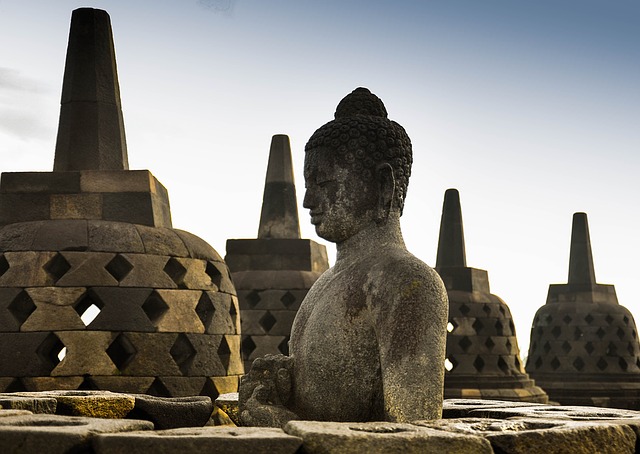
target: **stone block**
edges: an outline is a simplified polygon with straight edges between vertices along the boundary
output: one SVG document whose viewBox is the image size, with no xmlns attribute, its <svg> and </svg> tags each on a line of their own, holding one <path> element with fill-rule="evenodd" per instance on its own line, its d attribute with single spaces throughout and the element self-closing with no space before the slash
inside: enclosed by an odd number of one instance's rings
<svg viewBox="0 0 640 454">
<path fill-rule="evenodd" d="M 57 339 L 53 334 L 46 332 L 35 332 L 33 333 L 0 333 L 0 362 L 2 365 L 2 372 L 4 376 L 22 377 L 39 376 L 48 376 L 57 363 L 58 345 L 61 345 Z"/>
<path fill-rule="evenodd" d="M 8 417 L 23 416 L 27 416 L 32 415 L 32 412 L 25 410 L 24 410 L 23 410 L 2 409 L 1 411 L 0 409 L 0 418 Z"/>
<path fill-rule="evenodd" d="M 193 376 L 223 376 L 227 375 L 228 360 L 224 359 L 228 357 L 226 341 L 222 335 L 209 335 L 185 334 L 179 336 L 174 345 L 172 351 L 184 375 Z"/>
<path fill-rule="evenodd" d="M 20 288 L 0 287 L 0 331 L 7 332 L 16 332 L 20 330 L 20 326 L 28 319 L 35 309 L 35 306 L 26 293 Z"/>
<path fill-rule="evenodd" d="M 167 429 L 171 429 L 181 427 L 200 427 L 205 425 L 209 419 L 213 410 L 214 406 L 210 398 L 205 396 L 198 396 L 174 398 L 168 398 L 156 397 L 142 394 L 134 395 L 135 399 L 135 408 L 128 414 L 128 418 L 147 420 L 153 422 L 156 430 Z"/>
<path fill-rule="evenodd" d="M 289 290 L 285 288 L 274 290 L 264 290 L 260 291 L 252 289 L 242 290 L 238 289 L 238 297 L 241 310 L 262 310 L 286 310 L 297 311 L 308 290 Z"/>
<path fill-rule="evenodd" d="M 138 377 L 116 376 L 93 376 L 89 379 L 100 389 L 107 390 L 118 393 L 131 393 L 138 394 L 146 392 L 156 378 L 154 377 Z"/>
<path fill-rule="evenodd" d="M 154 425 L 149 421 L 129 420 L 119 420 L 51 415 L 27 415 L 4 418 L 0 418 L 0 448 L 3 452 L 38 453 L 59 454 L 75 452 L 90 452 L 92 439 L 98 434 L 129 431 L 152 430 Z"/>
<path fill-rule="evenodd" d="M 11 377 L 0 377 L 0 392 L 5 393 L 10 393 L 19 391 L 23 391 L 26 389 L 19 378 Z"/>
<path fill-rule="evenodd" d="M 126 365 L 120 368 L 122 375 L 147 376 L 182 376 L 181 371 L 170 353 L 178 335 L 174 333 L 147 333 L 128 332 L 123 333 L 130 342 L 135 353 L 125 361 Z"/>
<path fill-rule="evenodd" d="M 87 220 L 55 220 L 48 222 L 43 222 L 32 245 L 32 250 L 37 251 L 55 251 L 74 250 L 78 251 L 87 250 L 88 246 Z"/>
<path fill-rule="evenodd" d="M 201 295 L 195 310 L 203 324 L 207 334 L 238 334 L 240 331 L 240 320 L 236 298 L 226 293 L 210 291 L 204 291 Z"/>
<path fill-rule="evenodd" d="M 114 375 L 120 372 L 106 351 L 110 346 L 117 334 L 105 331 L 59 331 L 55 333 L 66 348 L 66 354 L 59 364 L 55 367 L 51 373 L 52 376 L 74 376 L 97 375 Z"/>
<path fill-rule="evenodd" d="M 264 335 L 266 334 L 280 336 L 288 336 L 291 330 L 291 326 L 295 317 L 296 313 L 292 311 L 270 311 L 244 310 L 241 315 L 241 321 L 242 325 L 241 332 L 245 335 Z"/>
<path fill-rule="evenodd" d="M 236 295 L 236 291 L 230 275 L 229 270 L 224 262 L 208 261 L 206 273 L 210 276 L 213 283 L 217 287 L 219 291 L 230 294 Z"/>
<path fill-rule="evenodd" d="M 184 243 L 173 229 L 166 228 L 152 227 L 141 225 L 135 225 L 144 245 L 145 251 L 148 254 L 168 256 L 183 257 L 188 256 L 188 251 Z"/>
<path fill-rule="evenodd" d="M 127 287 L 149 287 L 159 289 L 172 289 L 177 288 L 176 284 L 164 270 L 169 258 L 170 257 L 140 254 L 120 254 L 131 264 L 131 269 L 129 273 L 120 280 L 120 286 Z"/>
<path fill-rule="evenodd" d="M 98 171 L 86 170 L 80 171 L 80 178 L 81 192 L 100 193 L 139 192 L 143 193 L 147 192 L 152 193 L 157 193 L 156 186 L 157 179 L 147 170 L 102 170 Z"/>
<path fill-rule="evenodd" d="M 50 198 L 48 194 L 32 193 L 0 193 L 0 225 L 13 224 L 11 223 L 44 220 L 49 219 L 50 213 Z"/>
<path fill-rule="evenodd" d="M 171 376 L 167 377 L 158 377 L 154 383 L 146 393 L 149 394 L 160 397 L 185 397 L 198 395 L 203 388 L 205 383 L 205 377 L 180 377 Z"/>
<path fill-rule="evenodd" d="M 186 258 L 177 258 L 171 257 L 168 262 L 166 269 L 170 274 L 176 283 L 180 288 L 205 290 L 212 290 L 217 291 L 224 278 L 222 273 L 227 270 L 221 270 L 213 264 L 203 260 Z"/>
<path fill-rule="evenodd" d="M 35 310 L 21 326 L 21 331 L 44 331 L 67 330 L 83 330 L 85 326 L 78 313 L 74 307 L 80 300 L 85 293 L 85 288 L 66 287 L 37 287 L 35 288 L 28 288 L 24 290 L 35 305 Z"/>
<path fill-rule="evenodd" d="M 233 392 L 231 393 L 227 393 L 221 394 L 217 397 L 215 401 L 215 405 L 223 411 L 237 426 L 241 426 L 239 414 L 238 399 L 238 392 Z"/>
<path fill-rule="evenodd" d="M 92 220 L 88 222 L 88 242 L 90 251 L 120 252 L 137 253 L 144 253 L 144 246 L 137 230 L 135 226 L 124 222 L 116 222 Z"/>
<path fill-rule="evenodd" d="M 69 193 L 73 194 L 81 192 L 80 183 L 80 172 L 68 171 L 70 172 L 3 172 L 0 181 L 0 192 L 15 193 L 37 193 L 62 194 Z"/>
<path fill-rule="evenodd" d="M 245 371 L 249 371 L 251 365 L 255 359 L 270 354 L 284 354 L 288 353 L 288 336 L 259 335 L 247 336 L 243 335 L 241 349 L 244 362 Z"/>
<path fill-rule="evenodd" d="M 273 289 L 279 290 L 283 289 L 309 289 L 318 277 L 317 273 L 307 272 L 276 271 L 270 270 L 265 271 L 244 271 L 234 272 L 233 277 L 234 282 L 237 288 L 262 290 Z"/>
<path fill-rule="evenodd" d="M 172 227 L 162 222 L 157 224 L 156 215 L 154 212 L 153 199 L 154 196 L 150 193 L 136 192 L 119 192 L 115 193 L 103 193 L 103 219 L 107 221 L 114 221 L 160 227 Z"/>
<path fill-rule="evenodd" d="M 493 451 L 489 442 L 481 437 L 470 435 L 465 435 L 420 427 L 415 425 L 386 422 L 350 423 L 303 421 L 291 421 L 283 427 L 285 433 L 303 438 L 302 451 L 309 454 L 318 453 L 339 453 L 343 454 L 400 452 L 405 453 L 432 453 L 455 452 L 492 454 Z"/>
<path fill-rule="evenodd" d="M 56 254 L 55 253 L 29 252 L 6 252 L 2 255 L 7 263 L 2 267 L 7 269 L 0 277 L 0 287 L 29 287 L 50 286 L 54 284 L 56 279 L 53 275 L 46 271 L 46 267 Z"/>
<path fill-rule="evenodd" d="M 217 377 L 206 377 L 205 387 L 201 393 L 215 399 L 223 394 L 233 393 L 237 394 L 239 380 L 240 376 L 221 376 Z"/>
<path fill-rule="evenodd" d="M 568 419 L 576 421 L 594 421 L 621 420 L 636 421 L 640 420 L 640 412 L 614 408 L 607 408 L 584 406 L 550 406 L 544 405 L 538 406 L 528 405 L 530 406 L 512 407 L 493 407 L 469 411 L 469 416 L 503 419 L 515 417 L 538 418 L 557 418 Z"/>
<path fill-rule="evenodd" d="M 244 375 L 244 366 L 241 358 L 240 347 L 241 335 L 224 335 L 219 347 L 217 351 L 224 364 L 226 363 L 227 375 Z"/>
<path fill-rule="evenodd" d="M 85 297 L 99 307 L 100 311 L 93 321 L 89 324 L 89 328 L 93 330 L 120 331 L 155 332 L 156 328 L 151 322 L 143 307 L 148 300 L 152 292 L 150 288 L 93 287 Z"/>
<path fill-rule="evenodd" d="M 36 393 L 17 393 L 15 395 L 34 398 L 43 397 L 55 398 L 57 402 L 57 414 L 68 416 L 83 416 L 95 418 L 117 419 L 121 419 L 127 416 L 135 406 L 135 397 L 131 395 L 114 393 L 107 391 L 73 390 L 55 390 Z"/>
<path fill-rule="evenodd" d="M 50 198 L 50 219 L 102 219 L 102 194 L 85 194 L 53 194 Z"/>
<path fill-rule="evenodd" d="M 174 232 L 180 237 L 188 251 L 191 258 L 206 260 L 224 264 L 222 257 L 206 242 L 200 238 L 188 232 L 174 228 Z"/>
<path fill-rule="evenodd" d="M 41 227 L 42 221 L 34 221 L 30 222 L 22 222 L 4 226 L 0 231 L 0 250 L 5 252 L 10 251 L 26 251 L 31 250 L 31 246 L 35 239 L 38 231 Z"/>
<path fill-rule="evenodd" d="M 196 311 L 202 292 L 195 290 L 157 290 L 156 293 L 167 306 L 167 310 L 158 321 L 154 323 L 159 332 L 198 333 L 204 333 L 204 326 Z"/>
<path fill-rule="evenodd" d="M 41 414 L 56 414 L 57 401 L 55 398 L 35 395 L 31 397 L 19 396 L 10 393 L 0 394 L 0 405 L 3 409 L 24 410 L 34 413 Z"/>
<path fill-rule="evenodd" d="M 302 442 L 301 438 L 285 434 L 281 429 L 246 427 L 206 427 L 202 428 L 182 428 L 148 433 L 128 433 L 121 436 L 114 434 L 99 435 L 95 438 L 94 447 L 96 454 L 127 454 L 131 452 L 153 452 L 159 454 L 194 452 L 222 452 L 229 454 L 251 453 L 256 454 L 292 454 L 297 452 Z"/>
<path fill-rule="evenodd" d="M 84 379 L 82 376 L 70 377 L 48 377 L 25 377 L 21 379 L 22 382 L 27 391 L 32 392 L 37 392 L 55 390 L 76 390 L 82 383 Z"/>
<path fill-rule="evenodd" d="M 75 252 L 67 251 L 60 253 L 68 263 L 71 268 L 56 282 L 56 286 L 64 287 L 69 286 L 82 286 L 86 287 L 99 286 L 117 286 L 118 282 L 114 276 L 108 272 L 106 268 L 116 255 L 113 253 L 91 252 Z"/>
</svg>

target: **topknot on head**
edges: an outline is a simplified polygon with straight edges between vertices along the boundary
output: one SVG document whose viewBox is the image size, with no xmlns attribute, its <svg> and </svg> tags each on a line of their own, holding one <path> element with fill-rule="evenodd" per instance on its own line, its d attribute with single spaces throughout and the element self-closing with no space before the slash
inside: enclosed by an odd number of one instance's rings
<svg viewBox="0 0 640 454">
<path fill-rule="evenodd" d="M 388 117 L 387 111 L 381 99 L 370 92 L 367 88 L 359 87 L 342 99 L 338 105 L 334 117 L 336 119 L 344 118 L 356 115 L 366 115 L 385 118 Z"/>
</svg>

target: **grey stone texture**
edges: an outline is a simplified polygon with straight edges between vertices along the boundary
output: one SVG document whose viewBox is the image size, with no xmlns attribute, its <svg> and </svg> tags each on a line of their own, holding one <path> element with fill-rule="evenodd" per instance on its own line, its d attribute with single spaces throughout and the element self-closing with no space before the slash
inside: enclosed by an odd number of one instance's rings
<svg viewBox="0 0 640 454">
<path fill-rule="evenodd" d="M 529 373 L 547 392 L 551 400 L 567 405 L 590 405 L 640 410 L 640 347 L 636 325 L 632 314 L 624 307 L 618 304 L 614 286 L 596 283 L 587 217 L 586 213 L 574 213 L 573 217 L 568 284 L 550 284 L 546 304 L 537 311 L 532 325 L 529 352 L 526 368 Z"/>
<path fill-rule="evenodd" d="M 167 398 L 157 397 L 140 394 L 135 396 L 135 404 L 134 409 L 126 416 L 131 419 L 138 419 L 147 420 L 153 422 L 156 430 L 167 429 L 171 429 L 181 427 L 195 427 L 204 426 L 208 421 L 213 411 L 214 407 L 213 403 L 209 397 L 205 396 L 200 396 L 177 398 Z"/>
<path fill-rule="evenodd" d="M 280 429 L 241 427 L 237 428 L 217 427 L 207 427 L 203 428 L 187 428 L 159 431 L 151 433 L 141 432 L 131 432 L 118 437 L 116 434 L 100 435 L 95 438 L 93 445 L 96 454 L 127 454 L 132 452 L 153 452 L 159 454 L 166 454 L 223 452 L 227 454 L 292 454 L 297 452 L 302 443 L 301 438 L 285 434 Z"/>
<path fill-rule="evenodd" d="M 227 253 L 225 260 L 231 271 L 237 288 L 242 328 L 242 354 L 245 370 L 249 370 L 254 360 L 267 354 L 288 354 L 288 343 L 294 318 L 309 288 L 329 266 L 325 247 L 311 240 L 300 238 L 298 215 L 289 138 L 285 135 L 276 135 L 272 138 L 258 235 L 258 239 L 231 239 L 227 241 Z"/>
<path fill-rule="evenodd" d="M 105 11 L 82 8 L 73 12 L 65 72 L 58 139 L 53 172 L 3 173 L 0 182 L 0 392 L 62 390 L 108 390 L 171 397 L 205 395 L 214 398 L 221 392 L 235 391 L 243 369 L 240 354 L 240 330 L 239 307 L 229 270 L 219 254 L 200 238 L 172 228 L 168 192 L 148 170 L 128 170 L 127 155 L 110 21 Z"/>
<path fill-rule="evenodd" d="M 306 191 L 304 202 L 319 236 L 337 244 L 337 262 L 312 285 L 298 311 L 292 329 L 288 356 L 274 355 L 256 359 L 249 374 L 244 376 L 238 393 L 243 424 L 281 427 L 286 422 L 295 419 L 335 421 L 404 421 L 441 417 L 447 314 L 446 290 L 436 272 L 408 252 L 401 237 L 400 222 L 412 159 L 410 140 L 402 127 L 388 119 L 383 102 L 364 88 L 357 88 L 338 105 L 334 120 L 317 130 L 306 146 L 304 171 Z"/>
<path fill-rule="evenodd" d="M 437 256 L 436 269 L 446 286 L 449 302 L 449 319 L 446 351 L 445 398 L 478 398 L 547 403 L 548 398 L 545 392 L 531 380 L 524 370 L 520 357 L 514 323 L 508 306 L 502 299 L 491 293 L 487 271 L 467 266 L 463 225 L 459 193 L 456 189 L 447 189 L 444 199 Z"/>
</svg>

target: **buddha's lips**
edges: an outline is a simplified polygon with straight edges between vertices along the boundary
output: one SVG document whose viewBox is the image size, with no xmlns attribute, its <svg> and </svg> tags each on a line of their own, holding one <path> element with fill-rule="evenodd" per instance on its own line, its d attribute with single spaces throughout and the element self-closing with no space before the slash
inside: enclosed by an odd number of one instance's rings
<svg viewBox="0 0 640 454">
<path fill-rule="evenodd" d="M 322 212 L 310 212 L 311 224 L 315 225 L 320 223 L 322 219 Z"/>
</svg>

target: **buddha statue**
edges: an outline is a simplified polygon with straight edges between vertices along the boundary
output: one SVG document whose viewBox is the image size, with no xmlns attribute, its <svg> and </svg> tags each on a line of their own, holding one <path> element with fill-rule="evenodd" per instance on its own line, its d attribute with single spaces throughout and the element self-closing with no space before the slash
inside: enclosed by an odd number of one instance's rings
<svg viewBox="0 0 640 454">
<path fill-rule="evenodd" d="M 409 137 L 400 125 L 388 119 L 385 107 L 381 100 L 365 88 L 358 88 L 339 102 L 334 119 L 316 131 L 306 145 L 304 171 L 306 191 L 303 204 L 310 212 L 311 222 L 321 238 L 336 243 L 337 262 L 317 280 L 304 299 L 294 321 L 289 347 L 290 356 L 270 355 L 255 360 L 249 373 L 241 381 L 239 400 L 242 422 L 247 425 L 280 426 L 292 419 L 336 421 L 408 421 L 441 417 L 448 302 L 444 285 L 434 270 L 408 252 L 402 237 L 400 222 L 412 164 L 412 150 Z"/>
</svg>

